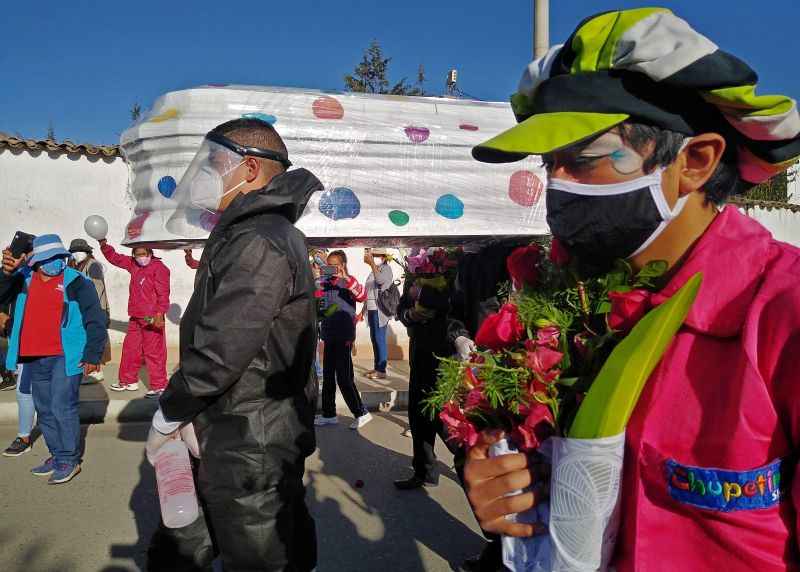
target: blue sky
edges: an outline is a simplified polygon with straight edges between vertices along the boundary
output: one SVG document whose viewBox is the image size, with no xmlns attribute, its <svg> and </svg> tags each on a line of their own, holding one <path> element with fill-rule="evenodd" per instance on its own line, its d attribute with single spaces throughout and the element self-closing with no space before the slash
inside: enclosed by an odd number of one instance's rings
<svg viewBox="0 0 800 572">
<path fill-rule="evenodd" d="M 275 1 L 252 0 L 248 2 L 143 0 L 136 2 L 42 0 L 38 2 L 6 2 L 2 9 L 0 63 L 0 131 L 43 138 L 51 121 L 58 139 L 97 143 L 115 143 L 130 121 L 129 110 L 135 101 L 146 107 L 166 91 L 210 83 L 233 83 L 339 89 L 371 40 L 377 39 L 391 58 L 390 79 L 414 78 L 419 64 L 425 65 L 428 91 L 441 93 L 448 68 L 458 68 L 460 89 L 481 99 L 507 100 L 531 56 L 532 12 L 530 0 L 405 0 L 399 3 L 382 0 Z M 800 96 L 797 56 L 800 52 L 800 2 L 794 0 L 676 0 L 662 2 L 723 48 L 749 62 L 761 75 L 761 94 L 770 91 Z M 621 0 L 551 0 L 551 43 L 562 42 L 583 17 L 607 9 L 642 6 L 650 3 Z"/>
</svg>

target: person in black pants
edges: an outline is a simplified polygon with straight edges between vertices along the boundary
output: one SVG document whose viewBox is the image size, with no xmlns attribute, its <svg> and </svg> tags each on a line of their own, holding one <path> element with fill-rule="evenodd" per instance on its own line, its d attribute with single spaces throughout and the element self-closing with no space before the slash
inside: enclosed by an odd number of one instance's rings
<svg viewBox="0 0 800 572">
<path fill-rule="evenodd" d="M 394 482 L 395 487 L 401 490 L 410 490 L 426 485 L 438 485 L 439 475 L 434 448 L 437 434 L 445 438 L 441 421 L 423 410 L 423 401 L 436 384 L 438 363 L 437 358 L 451 354 L 447 340 L 447 319 L 449 304 L 447 290 L 425 285 L 426 279 L 418 280 L 416 284 L 407 279 L 398 309 L 398 317 L 407 328 L 410 342 L 409 347 L 410 378 L 409 383 L 409 420 L 413 444 L 412 476 Z"/>
<path fill-rule="evenodd" d="M 341 249 L 330 253 L 327 259 L 328 267 L 323 267 L 321 278 L 325 311 L 326 315 L 321 323 L 321 337 L 324 343 L 322 401 L 323 413 L 315 417 L 315 425 L 321 426 L 338 424 L 335 406 L 335 394 L 337 382 L 348 407 L 355 418 L 350 428 L 356 430 L 373 419 L 364 406 L 355 385 L 352 358 L 352 345 L 355 339 L 356 303 L 365 301 L 366 295 L 364 287 L 347 272 L 347 256 Z"/>
</svg>

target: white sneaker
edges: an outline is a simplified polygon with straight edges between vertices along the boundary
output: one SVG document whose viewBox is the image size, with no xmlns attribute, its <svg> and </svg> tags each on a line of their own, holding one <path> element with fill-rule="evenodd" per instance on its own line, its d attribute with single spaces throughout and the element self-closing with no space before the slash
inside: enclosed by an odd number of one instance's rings
<svg viewBox="0 0 800 572">
<path fill-rule="evenodd" d="M 99 382 L 104 381 L 104 374 L 102 370 L 99 371 L 92 372 L 87 375 L 87 377 L 88 377 L 95 381 Z"/>
<path fill-rule="evenodd" d="M 368 423 L 373 419 L 372 415 L 368 412 L 363 415 L 358 417 L 354 421 L 350 426 L 350 429 L 356 430 L 362 427 Z"/>
<path fill-rule="evenodd" d="M 314 421 L 314 425 L 317 426 L 334 425 L 338 424 L 338 417 L 325 417 L 321 415 L 316 415 Z"/>
<path fill-rule="evenodd" d="M 129 384 L 125 385 L 118 383 L 109 385 L 109 389 L 120 392 L 123 391 L 136 391 L 140 388 L 138 383 Z"/>
</svg>

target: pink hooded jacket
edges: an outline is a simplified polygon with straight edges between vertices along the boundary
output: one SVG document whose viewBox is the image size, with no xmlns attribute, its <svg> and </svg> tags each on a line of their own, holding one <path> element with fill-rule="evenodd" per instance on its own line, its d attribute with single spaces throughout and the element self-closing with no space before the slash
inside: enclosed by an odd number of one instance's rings
<svg viewBox="0 0 800 572">
<path fill-rule="evenodd" d="M 798 515 L 800 507 L 800 481 L 792 480 L 800 445 L 800 250 L 774 240 L 766 228 L 729 206 L 715 219 L 666 288 L 653 297 L 654 304 L 662 303 L 698 271 L 703 273 L 703 285 L 686 322 L 645 387 L 627 429 L 622 501 L 622 524 L 613 566 L 620 572 L 720 570 L 726 572 L 800 570 L 798 547 Z"/>
<path fill-rule="evenodd" d="M 138 266 L 133 257 L 119 254 L 109 244 L 105 243 L 101 247 L 102 252 L 106 259 L 113 265 L 128 271 L 132 275 L 129 290 L 128 315 L 133 318 L 144 318 L 166 313 L 169 307 L 170 281 L 170 272 L 160 259 L 153 257 L 150 263 L 144 267 Z"/>
</svg>

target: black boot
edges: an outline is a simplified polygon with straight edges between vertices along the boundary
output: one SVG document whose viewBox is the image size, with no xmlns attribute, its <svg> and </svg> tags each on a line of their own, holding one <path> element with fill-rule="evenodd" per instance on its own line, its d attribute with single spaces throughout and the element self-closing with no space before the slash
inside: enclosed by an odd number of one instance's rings
<svg viewBox="0 0 800 572">
<path fill-rule="evenodd" d="M 439 477 L 432 477 L 422 478 L 416 475 L 413 475 L 406 479 L 398 480 L 394 481 L 394 486 L 399 490 L 411 490 L 426 486 L 438 486 Z"/>
</svg>

